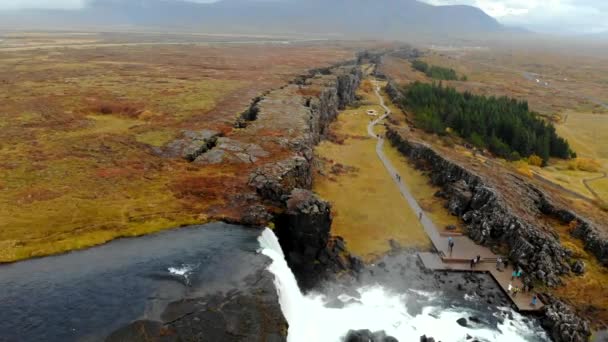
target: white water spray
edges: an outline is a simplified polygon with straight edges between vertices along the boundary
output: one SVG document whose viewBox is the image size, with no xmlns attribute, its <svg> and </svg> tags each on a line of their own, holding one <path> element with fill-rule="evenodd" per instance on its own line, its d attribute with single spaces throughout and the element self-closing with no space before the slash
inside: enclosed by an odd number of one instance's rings
<svg viewBox="0 0 608 342">
<path fill-rule="evenodd" d="M 282 250 L 276 237 L 270 229 L 265 229 L 258 239 L 261 246 L 261 252 L 273 260 L 268 269 L 275 277 L 275 284 L 282 310 L 289 324 L 288 342 L 340 342 L 349 330 L 368 329 L 372 331 L 384 331 L 402 341 L 416 340 L 423 334 L 445 342 L 454 341 L 466 341 L 467 333 L 479 339 L 501 342 L 534 341 L 549 341 L 544 332 L 535 330 L 523 321 L 523 317 L 513 311 L 513 320 L 505 319 L 504 323 L 499 325 L 499 331 L 483 326 L 467 328 L 459 325 L 456 320 L 470 315 L 463 309 L 448 309 L 430 306 L 425 307 L 419 315 L 413 316 L 407 313 L 406 304 L 407 294 L 392 293 L 379 285 L 361 288 L 357 290 L 360 295 L 357 299 L 345 294 L 338 297 L 345 305 L 342 309 L 326 308 L 326 297 L 320 294 L 303 296 L 297 284 L 295 277 L 286 262 Z M 411 291 L 430 299 L 436 294 L 418 291 Z"/>
</svg>

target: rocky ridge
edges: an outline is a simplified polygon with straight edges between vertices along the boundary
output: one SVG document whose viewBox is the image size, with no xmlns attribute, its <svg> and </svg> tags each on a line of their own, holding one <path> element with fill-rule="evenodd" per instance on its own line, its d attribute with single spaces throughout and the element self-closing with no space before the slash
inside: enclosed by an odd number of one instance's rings
<svg viewBox="0 0 608 342">
<path fill-rule="evenodd" d="M 534 280 L 550 286 L 555 286 L 561 283 L 560 276 L 570 272 L 569 260 L 572 252 L 563 247 L 556 236 L 517 215 L 502 193 L 492 186 L 492 182 L 463 167 L 457 163 L 441 155 L 425 143 L 408 137 L 408 132 L 388 124 L 386 138 L 412 161 L 417 168 L 428 172 L 432 183 L 442 188 L 436 195 L 445 199 L 447 208 L 452 214 L 460 217 L 466 224 L 465 233 L 479 244 L 491 247 L 506 246 L 508 250 L 508 258 L 523 269 L 527 277 L 527 281 Z M 553 298 L 543 298 L 546 304 L 544 325 L 554 338 L 567 331 L 564 338 L 555 341 L 585 341 L 590 334 L 589 324 L 584 320 L 576 316 L 571 308 L 562 302 Z M 522 182 L 518 184 L 528 198 L 520 197 L 520 203 L 531 205 L 540 204 L 535 210 L 540 211 L 542 199 L 540 190 Z"/>
<path fill-rule="evenodd" d="M 258 196 L 270 206 L 275 218 L 276 232 L 287 259 L 302 288 L 311 288 L 320 281 L 342 270 L 350 269 L 361 264 L 358 259 L 351 257 L 346 251 L 343 240 L 330 237 L 331 217 L 331 206 L 311 192 L 312 180 L 313 147 L 326 136 L 329 125 L 336 117 L 339 111 L 356 99 L 356 91 L 361 81 L 362 75 L 360 66 L 355 62 L 349 62 L 330 68 L 317 69 L 297 78 L 291 83 L 279 89 L 267 93 L 251 105 L 256 107 L 245 112 L 256 112 L 255 119 L 249 122 L 243 134 L 250 134 L 268 129 L 281 132 L 280 136 L 271 136 L 260 139 L 273 139 L 278 144 L 286 148 L 288 152 L 284 159 L 279 161 L 260 165 L 249 177 L 249 185 L 254 188 Z"/>
<path fill-rule="evenodd" d="M 561 246 L 555 236 L 534 226 L 517 215 L 506 202 L 501 194 L 486 181 L 471 171 L 442 156 L 429 146 L 420 141 L 408 140 L 407 135 L 390 125 L 387 132 L 387 138 L 419 168 L 429 172 L 432 183 L 442 189 L 437 195 L 446 199 L 447 208 L 452 214 L 460 217 L 466 224 L 466 234 L 479 244 L 492 247 L 502 245 L 509 246 L 509 258 L 518 265 L 530 276 L 549 286 L 554 286 L 560 283 L 559 276 L 571 271 L 567 261 L 571 252 Z"/>
</svg>

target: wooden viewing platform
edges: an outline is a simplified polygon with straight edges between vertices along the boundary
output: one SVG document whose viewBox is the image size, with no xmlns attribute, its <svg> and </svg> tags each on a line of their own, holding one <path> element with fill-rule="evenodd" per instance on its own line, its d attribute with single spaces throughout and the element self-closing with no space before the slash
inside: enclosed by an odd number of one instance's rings
<svg viewBox="0 0 608 342">
<path fill-rule="evenodd" d="M 424 212 L 412 195 L 406 184 L 402 182 L 390 160 L 386 157 L 383 151 L 384 139 L 374 134 L 373 127 L 388 116 L 392 112 L 385 104 L 376 83 L 375 91 L 381 105 L 385 111 L 384 115 L 368 124 L 368 135 L 377 140 L 376 153 L 395 183 L 398 189 L 413 211 L 419 215 L 422 226 L 429 237 L 437 253 L 419 253 L 419 257 L 425 267 L 431 270 L 478 272 L 489 273 L 515 306 L 521 312 L 531 312 L 540 311 L 544 305 L 539 298 L 535 306 L 531 305 L 533 293 L 520 292 L 514 298 L 508 291 L 508 283 L 515 287 L 523 288 L 522 282 L 517 279 L 510 281 L 513 269 L 510 265 L 499 272 L 496 268 L 496 261 L 499 256 L 493 253 L 489 248 L 478 245 L 468 237 L 458 233 L 451 233 L 440 230 Z M 481 261 L 473 270 L 470 266 L 470 260 L 480 255 Z M 448 236 L 454 240 L 454 249 L 450 251 L 448 245 Z"/>
<path fill-rule="evenodd" d="M 425 268 L 435 271 L 449 271 L 472 272 L 486 273 L 490 274 L 495 281 L 515 306 L 519 312 L 536 312 L 541 310 L 544 305 L 538 298 L 535 306 L 531 305 L 533 293 L 520 292 L 514 298 L 508 291 L 508 284 L 511 282 L 513 286 L 518 286 L 523 289 L 522 282 L 518 280 L 510 281 L 513 269 L 510 267 L 498 272 L 496 268 L 496 261 L 491 261 L 483 260 L 471 270 L 468 260 L 466 263 L 460 262 L 451 262 L 446 260 L 435 253 L 418 253 L 418 256 Z"/>
</svg>

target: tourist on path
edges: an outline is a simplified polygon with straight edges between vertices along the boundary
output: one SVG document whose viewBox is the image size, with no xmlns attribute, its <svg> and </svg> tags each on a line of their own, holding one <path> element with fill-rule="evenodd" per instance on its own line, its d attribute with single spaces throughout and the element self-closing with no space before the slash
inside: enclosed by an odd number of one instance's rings
<svg viewBox="0 0 608 342">
<path fill-rule="evenodd" d="M 502 259 L 503 258 L 499 257 L 497 259 L 496 266 L 496 270 L 501 271 Z"/>
<path fill-rule="evenodd" d="M 452 237 L 448 237 L 448 244 L 450 255 L 451 256 L 453 251 L 454 243 L 454 241 Z"/>
<path fill-rule="evenodd" d="M 476 265 L 480 264 L 481 258 L 480 254 L 479 256 L 478 254 L 475 260 L 475 263 Z"/>
<path fill-rule="evenodd" d="M 517 294 L 520 290 L 518 286 L 515 286 L 513 290 L 513 298 L 515 298 Z"/>
<path fill-rule="evenodd" d="M 511 281 L 512 280 L 514 280 L 517 276 L 517 271 L 513 270 L 512 275 Z"/>
<path fill-rule="evenodd" d="M 475 265 L 475 258 L 474 258 L 470 260 L 470 268 L 473 269 Z"/>
<path fill-rule="evenodd" d="M 509 282 L 508 286 L 507 290 L 508 288 L 508 292 L 510 295 L 513 289 L 512 283 L 510 282 Z"/>
<path fill-rule="evenodd" d="M 519 266 L 518 268 L 518 272 L 517 270 L 516 276 L 517 278 L 521 278 L 522 272 L 521 268 Z"/>
<path fill-rule="evenodd" d="M 537 302 L 537 296 L 535 293 L 532 298 L 531 304 L 532 306 L 536 306 Z"/>
</svg>

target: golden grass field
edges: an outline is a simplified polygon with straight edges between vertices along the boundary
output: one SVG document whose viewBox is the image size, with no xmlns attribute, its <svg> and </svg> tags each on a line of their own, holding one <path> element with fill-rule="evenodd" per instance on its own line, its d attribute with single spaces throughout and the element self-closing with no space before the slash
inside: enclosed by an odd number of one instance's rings
<svg viewBox="0 0 608 342">
<path fill-rule="evenodd" d="M 388 240 L 393 239 L 405 247 L 420 248 L 429 248 L 430 242 L 416 216 L 400 193 L 375 152 L 376 140 L 367 136 L 367 127 L 371 118 L 365 113 L 370 108 L 382 113 L 382 109 L 371 92 L 361 94 L 368 105 L 348 109 L 340 113 L 336 122 L 330 127 L 333 138 L 320 143 L 314 152 L 321 163 L 319 172 L 315 173 L 314 190 L 323 198 L 331 202 L 333 215 L 332 233 L 343 237 L 347 243 L 349 251 L 370 261 L 391 249 Z"/>
<path fill-rule="evenodd" d="M 236 116 L 250 103 L 252 98 L 269 89 L 276 88 L 308 69 L 329 64 L 351 57 L 354 52 L 348 47 L 311 44 L 269 45 L 252 43 L 243 45 L 109 45 L 89 47 L 73 42 L 77 47 L 48 47 L 41 49 L 0 49 L 0 262 L 8 262 L 30 257 L 46 255 L 99 244 L 117 237 L 138 235 L 187 224 L 202 223 L 215 219 L 238 218 L 243 211 L 237 195 L 247 190 L 248 170 L 256 167 L 228 165 L 193 166 L 180 158 L 166 158 L 153 150 L 176 138 L 184 130 L 213 129 L 229 136 Z M 62 38 L 53 36 L 53 45 Z"/>
</svg>

